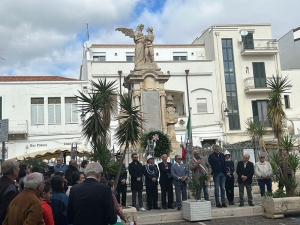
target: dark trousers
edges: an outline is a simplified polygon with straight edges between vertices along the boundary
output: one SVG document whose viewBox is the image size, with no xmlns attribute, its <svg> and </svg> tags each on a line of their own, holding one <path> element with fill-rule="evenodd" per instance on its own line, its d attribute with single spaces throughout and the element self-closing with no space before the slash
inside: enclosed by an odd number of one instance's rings
<svg viewBox="0 0 300 225">
<path fill-rule="evenodd" d="M 144 190 L 141 189 L 139 190 L 132 190 L 132 206 L 136 208 L 136 195 L 138 192 L 138 198 L 139 208 L 143 207 L 142 195 L 142 191 Z"/>
<path fill-rule="evenodd" d="M 248 199 L 248 202 L 249 204 L 253 202 L 252 191 L 252 189 L 251 184 L 248 184 L 242 183 L 240 184 L 239 185 L 239 194 L 240 204 L 244 204 L 244 187 L 246 187 Z"/>
<path fill-rule="evenodd" d="M 158 186 L 156 185 L 152 185 L 154 186 L 146 186 L 146 190 L 147 202 L 148 208 L 157 207 L 158 207 Z"/>
<path fill-rule="evenodd" d="M 226 194 L 229 204 L 231 202 L 234 202 L 234 180 L 226 180 L 225 184 Z"/>
<path fill-rule="evenodd" d="M 187 199 L 187 193 L 186 189 L 187 185 L 186 182 L 182 182 L 179 184 L 174 184 L 175 188 L 176 200 L 176 205 L 177 207 L 181 207 L 182 203 L 182 201 L 186 201 Z"/>
<path fill-rule="evenodd" d="M 169 182 L 165 184 L 160 184 L 161 188 L 161 196 L 162 206 L 165 207 L 168 205 L 170 207 L 174 206 L 173 205 L 173 186 L 171 182 Z M 168 193 L 168 202 L 166 202 L 166 193 Z"/>
<path fill-rule="evenodd" d="M 271 178 L 267 179 L 256 179 L 258 180 L 258 184 L 260 188 L 261 197 L 262 196 L 264 196 L 265 192 L 265 186 L 267 186 L 267 191 L 271 193 L 272 193 L 272 182 Z"/>
<path fill-rule="evenodd" d="M 127 184 L 121 185 L 122 184 L 118 184 L 116 191 L 118 192 L 117 199 L 118 203 L 121 204 L 120 201 L 120 196 L 122 193 L 122 206 L 126 206 L 126 200 L 127 188 Z"/>
</svg>

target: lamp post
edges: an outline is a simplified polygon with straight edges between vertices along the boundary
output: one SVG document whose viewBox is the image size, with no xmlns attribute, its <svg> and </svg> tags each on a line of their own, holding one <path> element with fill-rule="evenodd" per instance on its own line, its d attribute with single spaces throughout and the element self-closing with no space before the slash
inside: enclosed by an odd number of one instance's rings
<svg viewBox="0 0 300 225">
<path fill-rule="evenodd" d="M 228 109 L 225 101 L 222 101 L 221 106 L 221 108 L 222 120 L 224 120 L 226 116 L 227 118 L 228 116 L 229 110 Z M 225 114 L 225 117 L 224 116 Z"/>
</svg>

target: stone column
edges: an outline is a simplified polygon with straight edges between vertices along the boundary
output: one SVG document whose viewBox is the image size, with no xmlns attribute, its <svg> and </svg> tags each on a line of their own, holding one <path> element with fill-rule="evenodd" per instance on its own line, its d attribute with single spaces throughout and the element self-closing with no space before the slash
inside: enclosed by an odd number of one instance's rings
<svg viewBox="0 0 300 225">
<path fill-rule="evenodd" d="M 166 120 L 166 99 L 165 101 L 166 94 L 164 93 L 160 95 L 161 111 L 161 117 L 162 127 L 162 131 L 165 133 L 167 133 Z"/>
</svg>

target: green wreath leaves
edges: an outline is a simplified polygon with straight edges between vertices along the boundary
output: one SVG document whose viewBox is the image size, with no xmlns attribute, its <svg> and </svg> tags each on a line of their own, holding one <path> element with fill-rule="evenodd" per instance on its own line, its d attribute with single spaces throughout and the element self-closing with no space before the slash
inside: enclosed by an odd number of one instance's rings
<svg viewBox="0 0 300 225">
<path fill-rule="evenodd" d="M 151 131 L 149 132 L 144 134 L 141 139 L 141 146 L 144 150 L 146 148 L 147 144 L 147 140 L 152 140 L 152 137 L 156 135 L 157 133 L 159 140 L 156 141 L 156 146 L 154 152 L 155 150 L 154 158 L 160 158 L 163 154 L 167 154 L 168 155 L 171 153 L 172 149 L 171 145 L 171 141 L 168 135 L 160 131 Z"/>
</svg>

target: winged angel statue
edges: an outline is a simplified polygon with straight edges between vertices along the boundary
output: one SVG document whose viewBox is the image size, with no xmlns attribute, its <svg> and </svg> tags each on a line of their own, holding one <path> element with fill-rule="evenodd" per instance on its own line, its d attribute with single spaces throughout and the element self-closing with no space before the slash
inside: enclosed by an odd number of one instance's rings
<svg viewBox="0 0 300 225">
<path fill-rule="evenodd" d="M 136 29 L 135 32 L 133 29 L 120 27 L 115 29 L 117 31 L 121 31 L 126 36 L 130 36 L 128 37 L 133 38 L 135 45 L 136 43 L 135 50 L 135 56 L 134 60 L 135 62 L 135 66 L 142 64 L 146 62 L 149 63 L 153 63 L 154 61 L 154 55 L 153 44 L 152 44 L 154 40 L 153 28 L 151 26 L 147 28 L 147 30 L 148 34 L 146 35 L 143 34 L 144 25 L 143 24 L 139 24 Z"/>
</svg>

